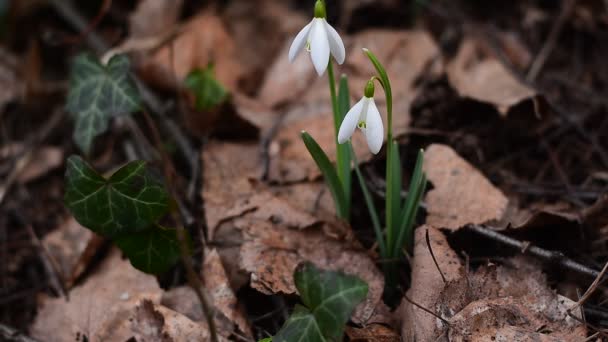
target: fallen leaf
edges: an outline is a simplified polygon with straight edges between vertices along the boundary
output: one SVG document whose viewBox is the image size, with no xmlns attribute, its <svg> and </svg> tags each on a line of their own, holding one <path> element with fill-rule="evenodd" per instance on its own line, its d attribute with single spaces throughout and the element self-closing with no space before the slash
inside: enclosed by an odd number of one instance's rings
<svg viewBox="0 0 608 342">
<path fill-rule="evenodd" d="M 345 273 L 358 276 L 368 284 L 369 290 L 366 300 L 355 309 L 352 319 L 355 323 L 363 324 L 368 321 L 375 311 L 377 306 L 381 301 L 381 297 L 384 285 L 383 277 L 369 256 L 363 251 L 342 241 L 330 239 L 322 231 L 314 230 L 296 231 L 264 221 L 257 221 L 245 217 L 235 220 L 235 225 L 242 230 L 245 241 L 241 247 L 240 261 L 242 268 L 251 273 L 251 286 L 265 294 L 282 293 L 289 294 L 297 292 L 293 280 L 293 273 L 296 267 L 300 262 L 309 261 L 322 268 L 330 270 L 339 270 Z"/>
<path fill-rule="evenodd" d="M 63 164 L 64 158 L 63 149 L 52 146 L 43 146 L 38 148 L 33 149 L 29 155 L 24 155 L 26 164 L 17 176 L 17 181 L 23 184 L 35 180 L 51 171 L 55 170 Z M 17 143 L 12 144 L 8 144 L 0 148 L 0 158 L 4 159 L 17 158 L 24 153 L 27 153 L 23 144 Z"/>
<path fill-rule="evenodd" d="M 440 231 L 430 226 L 425 225 L 416 229 L 412 270 L 412 284 L 407 293 L 408 298 L 417 304 L 433 311 L 437 307 L 437 303 L 445 286 L 441 273 L 448 282 L 453 281 L 462 277 L 464 270 L 457 255 L 450 247 L 444 234 Z M 404 321 L 402 329 L 402 335 L 405 341 L 433 341 L 435 336 L 436 318 L 423 310 L 404 300 L 403 313 Z M 426 234 L 428 230 L 430 246 L 439 266 L 434 263 L 429 247 L 426 242 Z"/>
<path fill-rule="evenodd" d="M 64 298 L 51 298 L 42 294 L 39 310 L 30 332 L 34 338 L 51 342 L 75 341 L 80 336 L 85 336 L 92 342 L 109 340 L 104 337 L 111 332 L 108 328 L 125 318 L 123 313 L 136 307 L 138 302 L 142 299 L 148 299 L 155 303 L 160 301 L 162 291 L 154 277 L 135 270 L 127 260 L 122 260 L 120 253 L 117 249 L 113 249 L 110 254 L 101 264 L 94 274 L 89 277 L 83 284 L 74 288 L 69 294 L 69 301 Z"/>
<path fill-rule="evenodd" d="M 72 217 L 71 217 L 59 225 L 57 229 L 47 234 L 42 241 L 42 242 L 58 265 L 59 270 L 65 281 L 69 282 L 69 279 L 74 275 L 83 254 L 89 245 L 94 236 L 93 232 L 83 227 Z"/>
<path fill-rule="evenodd" d="M 206 69 L 210 63 L 214 64 L 216 77 L 220 83 L 231 91 L 235 91 L 242 72 L 237 57 L 238 52 L 234 42 L 221 19 L 216 15 L 209 13 L 203 13 L 191 19 L 185 24 L 177 37 L 144 60 L 141 60 L 138 66 L 142 78 L 161 88 L 172 90 L 181 88 L 181 84 L 188 74 L 195 69 Z"/>
<path fill-rule="evenodd" d="M 493 265 L 483 266 L 472 272 L 465 274 L 456 255 L 440 232 L 430 228 L 431 241 L 441 241 L 442 245 L 431 242 L 439 267 L 447 278 L 444 283 L 433 261 L 427 248 L 423 229 L 419 228 L 416 233 L 416 241 L 412 274 L 413 284 L 407 295 L 411 300 L 434 313 L 432 315 L 404 300 L 401 311 L 405 319 L 402 329 L 402 336 L 405 341 L 490 341 L 499 340 L 497 336 L 519 336 L 514 339 L 504 339 L 504 341 L 535 341 L 542 337 L 548 341 L 577 340 L 584 338 L 586 331 L 584 325 L 568 315 L 567 311 L 574 302 L 556 293 L 547 286 L 546 278 L 539 265 L 529 258 L 517 257 L 507 260 L 500 266 Z M 576 316 L 580 316 L 580 312 L 572 312 Z"/>
<path fill-rule="evenodd" d="M 129 39 L 139 39 L 159 36 L 165 34 L 177 23 L 183 4 L 183 0 L 144 0 L 139 2 L 137 7 L 134 12 L 130 15 L 129 22 Z"/>
<path fill-rule="evenodd" d="M 393 330 L 385 326 L 378 324 L 371 324 L 362 328 L 346 327 L 346 333 L 348 337 L 350 342 L 397 342 L 401 341 L 400 335 Z"/>
<path fill-rule="evenodd" d="M 468 98 L 493 105 L 502 115 L 507 115 L 511 109 L 525 102 L 530 102 L 535 109 L 533 102 L 540 99 L 540 95 L 534 90 L 518 80 L 496 59 L 490 57 L 480 58 L 478 45 L 472 40 L 464 40 L 457 55 L 448 65 L 446 70 L 449 82 L 461 97 Z"/>
<path fill-rule="evenodd" d="M 499 219 L 504 215 L 507 207 L 508 201 L 504 194 L 490 183 L 479 171 L 459 156 L 447 145 L 434 144 L 429 146 L 425 154 L 423 169 L 434 188 L 428 192 L 425 199 L 428 214 L 426 223 L 432 226 L 456 230 L 468 224 L 480 224 Z"/>
</svg>

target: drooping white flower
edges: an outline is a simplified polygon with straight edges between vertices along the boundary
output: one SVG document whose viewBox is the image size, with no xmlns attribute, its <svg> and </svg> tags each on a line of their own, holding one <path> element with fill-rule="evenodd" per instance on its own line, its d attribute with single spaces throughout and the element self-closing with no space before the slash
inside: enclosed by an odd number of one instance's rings
<svg viewBox="0 0 608 342">
<path fill-rule="evenodd" d="M 330 55 L 333 55 L 338 64 L 343 64 L 345 57 L 345 48 L 342 39 L 334 28 L 329 24 L 325 18 L 325 6 L 322 1 L 317 1 L 315 8 L 315 16 L 310 23 L 303 28 L 296 36 L 290 47 L 289 54 L 289 59 L 291 63 L 304 48 L 310 53 L 313 64 L 319 76 L 323 74 L 328 66 Z"/>
<path fill-rule="evenodd" d="M 365 135 L 369 149 L 373 154 L 377 154 L 380 150 L 382 146 L 384 138 L 384 132 L 382 119 L 378 109 L 373 98 L 373 81 L 370 81 L 366 87 L 365 94 L 362 99 L 358 102 L 348 111 L 341 124 L 338 135 L 338 142 L 341 144 L 349 140 L 353 134 L 356 128 L 359 128 Z"/>
</svg>

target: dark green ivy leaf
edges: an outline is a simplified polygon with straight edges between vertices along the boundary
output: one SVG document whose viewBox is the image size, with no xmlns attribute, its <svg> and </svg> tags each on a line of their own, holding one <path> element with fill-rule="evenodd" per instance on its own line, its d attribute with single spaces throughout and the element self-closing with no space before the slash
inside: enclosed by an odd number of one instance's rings
<svg viewBox="0 0 608 342">
<path fill-rule="evenodd" d="M 344 327 L 348 321 L 355 307 L 366 298 L 368 290 L 368 285 L 358 277 L 339 272 L 322 270 L 317 268 L 311 263 L 304 263 L 299 265 L 295 272 L 294 277 L 295 284 L 301 297 L 302 302 L 307 306 L 314 317 L 321 332 L 326 339 L 338 341 L 342 338 Z"/>
<path fill-rule="evenodd" d="M 214 70 L 213 65 L 210 65 L 204 70 L 197 69 L 191 72 L 187 77 L 185 81 L 186 87 L 192 91 L 195 96 L 195 106 L 198 111 L 206 111 L 214 108 L 223 103 L 228 98 L 228 92 L 217 80 L 214 75 Z"/>
<path fill-rule="evenodd" d="M 67 161 L 65 203 L 80 224 L 100 234 L 108 237 L 140 231 L 150 226 L 167 213 L 169 206 L 169 196 L 159 179 L 152 174 L 143 161 L 136 161 L 129 163 L 118 170 L 108 179 L 103 178 L 83 160 L 77 156 L 71 156 Z"/>
<path fill-rule="evenodd" d="M 133 266 L 143 272 L 150 274 L 160 274 L 169 270 L 178 260 L 180 256 L 180 250 L 179 241 L 176 229 L 168 229 L 157 227 L 153 227 L 144 231 L 121 236 L 114 240 L 116 244 L 124 253 L 129 259 Z"/>
<path fill-rule="evenodd" d="M 300 305 L 296 305 L 294 311 L 276 335 L 272 339 L 273 342 L 291 342 L 295 341 L 310 342 L 324 342 L 326 341 L 314 316 L 309 309 Z"/>
<path fill-rule="evenodd" d="M 94 138 L 107 130 L 109 120 L 115 116 L 131 113 L 140 109 L 140 99 L 137 89 L 130 76 L 130 64 L 128 58 L 123 55 L 117 55 L 110 59 L 107 66 L 102 65 L 95 57 L 88 54 L 81 54 L 74 59 L 71 69 L 70 84 L 66 109 L 71 113 L 75 120 L 74 141 L 88 155 Z"/>
</svg>

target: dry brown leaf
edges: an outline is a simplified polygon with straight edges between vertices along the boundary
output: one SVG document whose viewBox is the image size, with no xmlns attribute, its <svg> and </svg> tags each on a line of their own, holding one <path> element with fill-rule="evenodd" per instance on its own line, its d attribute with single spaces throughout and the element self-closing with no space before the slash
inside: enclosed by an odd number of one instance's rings
<svg viewBox="0 0 608 342">
<path fill-rule="evenodd" d="M 188 74 L 196 68 L 205 69 L 210 63 L 214 63 L 216 79 L 231 91 L 236 91 L 238 81 L 242 74 L 241 68 L 237 58 L 237 52 L 235 44 L 221 19 L 213 14 L 206 13 L 197 16 L 186 23 L 178 36 L 147 58 L 141 61 L 138 66 L 142 77 L 149 82 L 165 89 L 179 89 L 182 82 Z"/>
<path fill-rule="evenodd" d="M 136 9 L 131 15 L 129 19 L 129 39 L 139 39 L 159 36 L 167 33 L 177 23 L 183 4 L 183 0 L 142 0 L 138 5 Z"/>
<path fill-rule="evenodd" d="M 351 342 L 397 342 L 401 341 L 399 334 L 390 328 L 379 324 L 371 324 L 362 328 L 346 327 L 346 334 Z"/>
<path fill-rule="evenodd" d="M 56 262 L 64 281 L 68 281 L 75 271 L 83 253 L 86 249 L 94 235 L 90 230 L 82 227 L 72 216 L 59 226 L 59 228 L 45 236 L 42 242 Z"/>
<path fill-rule="evenodd" d="M 327 76 L 317 78 L 311 68 L 307 67 L 309 56 L 299 56 L 294 65 L 287 63 L 286 48 L 277 58 L 270 70 L 262 87 L 261 97 L 268 105 L 291 104 L 279 131 L 272 142 L 271 164 L 269 178 L 274 181 L 282 183 L 289 183 L 318 178 L 320 173 L 301 140 L 300 133 L 304 129 L 319 143 L 331 160 L 335 160 L 335 136 Z M 393 100 L 393 131 L 396 138 L 408 129 L 410 105 L 416 94 L 415 80 L 431 59 L 437 55 L 438 48 L 428 33 L 413 31 L 369 30 L 345 39 L 347 50 L 347 62 L 336 72 L 337 76 L 341 70 L 348 70 L 349 84 L 352 97 L 351 104 L 362 97 L 365 84 L 376 72 L 371 63 L 363 53 L 362 48 L 370 48 L 383 64 L 392 80 Z M 372 156 L 368 149 L 363 135 L 357 132 L 353 138 L 353 146 L 361 163 L 369 160 Z M 385 102 L 382 92 L 379 88 L 375 98 L 386 126 L 386 115 Z M 289 96 L 283 96 L 285 85 L 290 83 Z"/>
<path fill-rule="evenodd" d="M 447 65 L 447 75 L 450 83 L 460 96 L 493 105 L 502 115 L 507 115 L 512 108 L 526 101 L 535 101 L 539 98 L 537 92 L 519 81 L 496 59 L 488 57 L 480 58 L 478 45 L 472 40 L 464 40 L 456 57 Z"/>
<path fill-rule="evenodd" d="M 457 257 L 447 244 L 445 239 L 436 229 L 429 230 L 444 243 L 443 248 L 438 248 L 431 242 L 436 257 L 441 269 L 446 277 L 447 283 L 443 282 L 428 252 L 423 231 L 419 228 L 416 233 L 416 242 L 412 278 L 414 282 L 408 294 L 411 300 L 433 312 L 436 316 L 419 309 L 404 299 L 402 310 L 404 321 L 401 334 L 405 341 L 512 341 L 498 337 L 519 336 L 516 341 L 537 341 L 539 337 L 548 341 L 579 340 L 585 336 L 585 329 L 583 324 L 568 315 L 567 311 L 574 302 L 557 294 L 547 286 L 546 280 L 539 265 L 529 258 L 517 257 L 509 260 L 502 266 L 489 265 L 465 275 Z M 432 267 L 435 274 L 430 274 L 423 271 Z M 442 317 L 449 325 L 437 318 Z M 538 327 L 544 327 L 541 332 Z"/>
<path fill-rule="evenodd" d="M 282 293 L 290 294 L 297 292 L 293 280 L 293 273 L 297 265 L 303 261 L 311 261 L 321 268 L 341 271 L 358 276 L 368 284 L 369 290 L 366 300 L 356 308 L 352 318 L 355 323 L 366 323 L 372 316 L 381 300 L 384 283 L 383 277 L 371 259 L 365 252 L 343 242 L 328 238 L 325 234 L 317 230 L 296 231 L 272 224 L 266 221 L 257 221 L 247 217 L 235 220 L 235 225 L 243 231 L 245 241 L 241 247 L 241 254 L 240 261 L 242 268 L 251 273 L 251 286 L 265 294 Z"/>
<path fill-rule="evenodd" d="M 415 230 L 414 254 L 412 268 L 412 284 L 407 294 L 412 301 L 425 308 L 433 310 L 436 306 L 445 285 L 441 276 L 440 269 L 447 281 L 453 281 L 462 277 L 464 270 L 457 255 L 450 247 L 444 235 L 438 230 L 430 226 L 421 226 Z M 435 334 L 436 318 L 419 308 L 404 301 L 403 314 L 404 321 L 402 331 L 403 338 L 408 341 L 432 341 Z M 438 263 L 439 271 L 433 260 L 428 246 L 426 242 L 426 233 L 428 229 L 430 245 Z"/>
<path fill-rule="evenodd" d="M 491 184 L 479 171 L 459 156 L 447 145 L 433 144 L 426 150 L 423 169 L 434 188 L 426 196 L 426 200 L 428 214 L 426 223 L 432 226 L 456 230 L 468 224 L 480 224 L 501 219 L 507 208 L 508 200 L 502 192 Z"/>
<path fill-rule="evenodd" d="M 84 284 L 76 287 L 69 293 L 69 302 L 64 298 L 51 298 L 43 295 L 36 319 L 31 328 L 31 333 L 34 338 L 50 342 L 76 341 L 78 336 L 86 336 L 90 342 L 107 341 L 106 336 L 111 332 L 111 328 L 119 324 L 125 317 L 124 313 L 135 308 L 141 299 L 147 299 L 158 304 L 162 291 L 153 276 L 145 274 L 133 268 L 127 260 L 122 260 L 121 254 L 117 249 L 113 249 L 110 254 L 101 264 L 94 274 L 87 278 Z"/>
<path fill-rule="evenodd" d="M 47 174 L 47 173 L 56 169 L 62 165 L 64 160 L 64 154 L 63 149 L 52 146 L 45 146 L 32 150 L 30 155 L 28 155 L 24 145 L 19 143 L 14 143 L 12 144 L 8 144 L 0 148 L 0 158 L 3 159 L 18 158 L 18 163 L 19 162 L 25 162 L 26 164 L 22 169 L 17 176 L 17 181 L 23 184 L 36 179 Z M 19 159 L 20 158 L 28 158 L 23 160 Z"/>
</svg>

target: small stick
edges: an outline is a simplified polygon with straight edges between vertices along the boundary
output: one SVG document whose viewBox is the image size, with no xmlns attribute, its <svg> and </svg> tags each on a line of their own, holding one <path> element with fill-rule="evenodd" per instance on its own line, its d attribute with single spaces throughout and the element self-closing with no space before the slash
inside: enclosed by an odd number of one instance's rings
<svg viewBox="0 0 608 342">
<path fill-rule="evenodd" d="M 568 269 L 592 277 L 596 278 L 601 274 L 596 270 L 592 269 L 573 260 L 568 258 L 560 252 L 546 250 L 539 247 L 527 244 L 486 227 L 478 225 L 469 225 L 468 229 L 474 232 L 496 241 L 515 248 L 529 254 L 550 262 L 555 262 Z"/>
<path fill-rule="evenodd" d="M 451 325 L 448 321 L 430 310 L 416 303 L 412 300 L 405 294 L 404 295 L 404 299 L 405 299 L 410 303 L 420 309 L 435 317 L 440 320 L 444 323 L 449 326 Z"/>
<path fill-rule="evenodd" d="M 545 43 L 536 57 L 532 64 L 526 77 L 527 82 L 534 82 L 540 72 L 545 64 L 546 61 L 552 52 L 562 31 L 564 24 L 569 17 L 577 1 L 575 0 L 566 0 L 563 4 L 559 17 L 553 26 Z"/>
<path fill-rule="evenodd" d="M 15 329 L 4 324 L 0 323 L 0 340 L 8 342 L 39 342 L 39 341 L 29 337 Z"/>
<path fill-rule="evenodd" d="M 605 274 L 608 269 L 608 261 L 594 281 L 583 295 L 574 306 L 567 310 L 570 311 L 584 304 L 585 301 L 590 297 L 592 293 L 596 290 Z"/>
<path fill-rule="evenodd" d="M 445 285 L 446 282 L 447 284 L 447 281 L 443 273 L 440 268 L 436 259 L 432 248 L 430 242 L 428 227 L 425 232 L 425 237 L 427 246 L 432 258 L 435 265 Z"/>
</svg>

